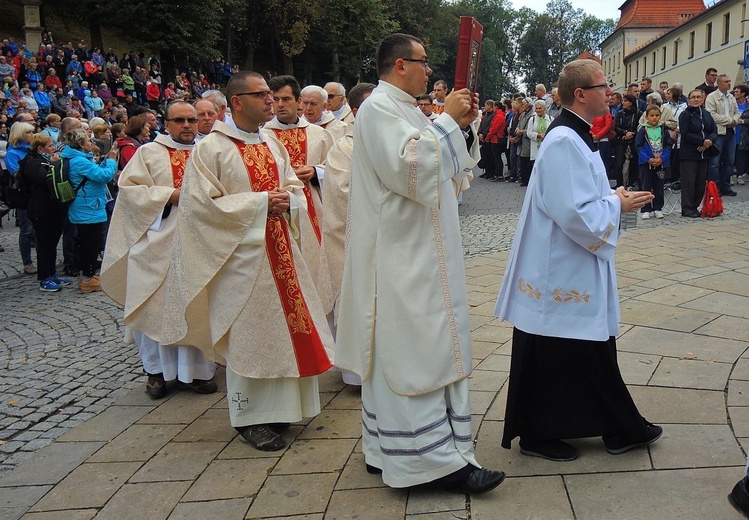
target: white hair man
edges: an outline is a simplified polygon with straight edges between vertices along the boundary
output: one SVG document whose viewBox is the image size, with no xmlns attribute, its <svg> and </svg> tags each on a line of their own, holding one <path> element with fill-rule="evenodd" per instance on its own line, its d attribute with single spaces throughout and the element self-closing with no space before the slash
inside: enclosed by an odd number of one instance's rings
<svg viewBox="0 0 749 520">
<path fill-rule="evenodd" d="M 236 126 L 233 121 L 226 97 L 220 90 L 207 90 L 200 96 L 204 99 L 212 100 L 216 105 L 218 109 L 218 113 L 217 120 L 221 121 L 233 128 L 236 129 Z"/>
<path fill-rule="evenodd" d="M 219 107 L 212 99 L 202 98 L 193 103 L 197 113 L 198 121 L 196 141 L 200 141 L 210 133 L 216 120 L 219 118 Z"/>
<path fill-rule="evenodd" d="M 166 111 L 166 133 L 160 133 L 154 141 L 139 147 L 120 175 L 118 198 L 110 225 L 100 281 L 103 291 L 125 309 L 124 321 L 138 347 L 144 370 L 148 376 L 145 392 L 153 399 L 163 398 L 167 392 L 166 381 L 177 380 L 177 387 L 203 394 L 216 392 L 217 386 L 213 379 L 216 367 L 199 349 L 189 346 L 168 346 L 160 344 L 155 338 L 160 336 L 166 297 L 165 281 L 171 264 L 171 247 L 177 225 L 183 174 L 195 142 L 198 120 L 195 108 L 187 102 L 177 101 L 168 105 Z"/>
<path fill-rule="evenodd" d="M 341 83 L 335 82 L 329 82 L 324 86 L 324 90 L 328 93 L 328 98 L 326 108 L 333 113 L 336 119 L 345 123 L 352 123 L 354 118 L 351 107 L 349 105 L 346 96 L 346 89 Z"/>
<path fill-rule="evenodd" d="M 328 99 L 328 92 L 324 89 L 316 85 L 308 85 L 301 90 L 301 101 L 304 118 L 312 124 L 319 126 L 329 131 L 334 142 L 345 135 L 347 125 L 336 119 L 332 112 L 324 110 Z"/>
<path fill-rule="evenodd" d="M 547 92 L 546 88 L 544 84 L 537 84 L 535 87 L 535 93 L 534 100 L 543 100 L 546 104 L 547 111 L 552 103 L 552 97 Z"/>
</svg>

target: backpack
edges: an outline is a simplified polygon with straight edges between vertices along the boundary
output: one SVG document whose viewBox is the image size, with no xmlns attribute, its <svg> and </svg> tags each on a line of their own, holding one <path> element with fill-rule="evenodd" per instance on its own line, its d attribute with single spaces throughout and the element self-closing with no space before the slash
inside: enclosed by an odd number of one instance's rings
<svg viewBox="0 0 749 520">
<path fill-rule="evenodd" d="M 714 181 L 708 181 L 706 185 L 705 193 L 702 204 L 701 217 L 704 218 L 712 218 L 720 215 L 723 211 L 723 204 L 717 187 Z"/>
<path fill-rule="evenodd" d="M 30 193 L 27 182 L 25 182 L 24 171 L 27 159 L 24 157 L 19 163 L 19 168 L 15 175 L 12 175 L 6 192 L 7 206 L 12 209 L 26 209 L 30 198 Z"/>
<path fill-rule="evenodd" d="M 69 204 L 76 198 L 77 192 L 87 183 L 87 178 L 84 177 L 82 182 L 74 189 L 69 177 L 69 159 L 64 159 L 47 163 L 48 168 L 47 179 L 47 186 L 51 198 L 63 204 Z"/>
</svg>

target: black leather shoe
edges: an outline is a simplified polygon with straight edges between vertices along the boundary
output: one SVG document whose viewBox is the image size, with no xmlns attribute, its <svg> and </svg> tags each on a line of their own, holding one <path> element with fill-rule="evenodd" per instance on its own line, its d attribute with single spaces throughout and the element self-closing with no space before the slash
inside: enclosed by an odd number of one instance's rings
<svg viewBox="0 0 749 520">
<path fill-rule="evenodd" d="M 148 379 L 146 387 L 146 392 L 149 397 L 153 399 L 159 399 L 164 397 L 167 392 L 166 383 L 164 379 L 163 374 L 159 373 L 160 374 L 148 374 Z"/>
<path fill-rule="evenodd" d="M 722 195 L 720 196 L 736 196 L 737 194 L 738 193 L 732 190 L 730 190 L 720 194 Z"/>
<path fill-rule="evenodd" d="M 692 213 L 682 213 L 682 217 L 695 218 L 699 218 L 700 216 L 700 214 L 696 212 Z"/>
<path fill-rule="evenodd" d="M 523 455 L 543 458 L 548 460 L 561 462 L 575 460 L 578 456 L 578 450 L 572 446 L 560 440 L 553 440 L 529 441 L 521 439 L 520 444 L 520 451 Z"/>
<path fill-rule="evenodd" d="M 382 474 L 382 469 L 376 467 L 368 464 L 365 464 L 367 473 L 372 474 Z"/>
<path fill-rule="evenodd" d="M 747 518 L 749 518 L 749 479 L 746 476 L 735 485 L 732 491 L 728 496 L 728 500 L 735 509 L 741 513 Z"/>
<path fill-rule="evenodd" d="M 188 383 L 177 381 L 177 388 L 181 390 L 187 390 L 192 391 L 199 394 L 210 394 L 215 393 L 218 389 L 217 385 L 213 379 L 207 380 L 194 379 L 192 382 Z"/>
<path fill-rule="evenodd" d="M 290 423 L 286 422 L 281 422 L 279 423 L 271 423 L 268 425 L 275 433 L 279 434 L 285 431 L 290 427 Z"/>
<path fill-rule="evenodd" d="M 646 421 L 646 426 L 648 430 L 648 434 L 646 438 L 637 442 L 633 442 L 623 438 L 618 438 L 615 436 L 604 441 L 608 452 L 615 455 L 622 454 L 635 448 L 646 446 L 658 440 L 661 436 L 663 432 L 662 427 L 650 423 Z"/>
<path fill-rule="evenodd" d="M 492 490 L 500 485 L 505 478 L 505 473 L 501 471 L 496 471 L 485 469 L 474 468 L 472 472 L 461 482 L 444 486 L 448 492 L 461 493 L 482 494 Z"/>
</svg>

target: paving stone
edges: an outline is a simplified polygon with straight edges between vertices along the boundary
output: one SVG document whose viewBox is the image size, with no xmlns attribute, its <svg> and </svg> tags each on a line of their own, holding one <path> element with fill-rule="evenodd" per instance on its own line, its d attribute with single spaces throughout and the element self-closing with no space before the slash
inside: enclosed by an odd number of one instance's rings
<svg viewBox="0 0 749 520">
<path fill-rule="evenodd" d="M 371 489 L 349 490 L 334 491 L 324 518 L 332 520 L 380 520 L 384 518 L 403 518 L 406 508 L 408 490 L 387 488 L 373 488 Z"/>
<path fill-rule="evenodd" d="M 182 443 L 171 442 L 164 447 L 135 474 L 130 479 L 130 483 L 171 481 L 182 480 L 192 480 L 202 473 L 207 466 L 226 445 L 226 443 L 220 442 Z"/>
<path fill-rule="evenodd" d="M 270 476 L 254 501 L 248 513 L 248 518 L 280 516 L 288 516 L 298 514 L 321 513 L 325 511 L 336 481 L 338 477 L 338 473 L 317 473 L 319 474 Z"/>
<path fill-rule="evenodd" d="M 734 510 L 725 498 L 741 474 L 741 467 L 656 471 L 623 472 L 583 475 L 566 475 L 564 479 L 577 520 L 600 520 L 605 518 L 638 519 L 652 518 L 657 515 L 658 520 L 704 519 L 739 520 L 742 516 Z"/>
<path fill-rule="evenodd" d="M 749 437 L 749 407 L 728 407 L 728 411 L 730 419 L 734 432 L 737 437 Z"/>
<path fill-rule="evenodd" d="M 631 324 L 684 332 L 691 332 L 717 318 L 719 314 L 682 308 L 665 306 L 636 300 L 628 300 L 620 304 L 622 322 Z"/>
<path fill-rule="evenodd" d="M 146 425 L 134 424 L 110 442 L 89 459 L 89 462 L 148 461 L 183 429 L 183 425 Z"/>
<path fill-rule="evenodd" d="M 239 498 L 244 499 L 253 497 L 257 493 L 275 464 L 277 460 L 265 458 L 266 459 L 234 460 L 214 460 L 194 483 L 183 497 L 181 502 L 207 501 Z"/>
<path fill-rule="evenodd" d="M 408 497 L 408 502 L 406 510 L 406 515 L 411 515 L 450 511 L 457 511 L 460 513 L 464 513 L 466 509 L 466 494 L 446 493 L 445 490 L 434 486 L 424 485 L 426 486 L 416 486 L 410 489 Z"/>
<path fill-rule="evenodd" d="M 530 478 L 507 478 L 496 490 L 481 496 L 471 497 L 471 520 L 492 520 L 505 518 L 509 519 L 568 520 L 575 519 L 567 494 L 562 476 L 546 476 Z"/>
<path fill-rule="evenodd" d="M 32 507 L 31 512 L 102 507 L 137 470 L 141 464 L 137 462 L 116 462 L 118 463 L 84 464 L 77 467 L 38 502 Z"/>
<path fill-rule="evenodd" d="M 20 518 L 22 520 L 90 520 L 94 518 L 98 511 L 95 509 L 84 509 L 82 510 L 77 510 L 55 511 L 49 512 L 29 513 Z"/>
<path fill-rule="evenodd" d="M 660 356 L 656 356 L 637 353 L 617 352 L 617 361 L 624 381 L 629 384 L 647 384 L 662 358 Z"/>
<path fill-rule="evenodd" d="M 148 414 L 143 416 L 138 423 L 143 424 L 190 424 L 204 413 L 219 400 L 224 398 L 223 394 L 218 393 L 203 395 L 185 392 L 180 392 L 153 410 L 148 409 Z"/>
<path fill-rule="evenodd" d="M 190 482 L 160 482 L 156 484 L 127 484 L 120 488 L 117 492 L 96 517 L 100 520 L 120 520 L 124 518 L 146 518 L 155 520 L 166 519 L 190 485 Z"/>
<path fill-rule="evenodd" d="M 343 389 L 324 407 L 329 410 L 361 410 L 361 387 L 352 385 L 348 385 Z"/>
<path fill-rule="evenodd" d="M 26 511 L 52 488 L 52 486 L 26 486 L 22 487 L 14 487 L 0 488 L 0 518 L 7 520 L 15 520 L 23 516 Z"/>
<path fill-rule="evenodd" d="M 26 463 L 18 467 L 12 472 L 0 478 L 0 487 L 11 486 L 23 486 L 49 484 L 56 484 L 104 444 L 101 442 L 78 442 L 74 443 L 57 443 L 51 444 L 41 449 Z"/>
<path fill-rule="evenodd" d="M 93 419 L 72 430 L 60 438 L 61 441 L 109 441 L 121 433 L 129 426 L 138 420 L 151 410 L 145 407 L 114 407 L 107 410 Z"/>
<path fill-rule="evenodd" d="M 698 334 L 702 334 L 720 338 L 727 338 L 741 341 L 745 341 L 747 337 L 747 330 L 749 330 L 749 319 L 726 316 L 721 316 L 694 331 Z"/>
<path fill-rule="evenodd" d="M 725 271 L 717 274 L 714 274 L 689 281 L 688 284 L 694 286 L 741 296 L 749 297 L 749 276 L 736 271 Z"/>
<path fill-rule="evenodd" d="M 386 487 L 380 475 L 369 474 L 366 470 L 364 454 L 360 451 L 353 453 L 346 464 L 336 485 L 336 489 L 358 489 L 380 487 Z"/>
<path fill-rule="evenodd" d="M 509 372 L 502 372 L 479 370 L 474 370 L 469 377 L 469 386 L 471 391 L 491 391 L 502 385 L 505 380 L 509 375 Z"/>
<path fill-rule="evenodd" d="M 617 351 L 634 352 L 679 358 L 734 363 L 746 348 L 746 344 L 739 341 L 673 331 L 664 330 L 657 328 L 634 326 L 617 340 Z"/>
<path fill-rule="evenodd" d="M 340 472 L 354 449 L 357 439 L 305 439 L 299 438 L 289 447 L 273 470 L 273 475 L 286 474 L 295 474 L 327 472 Z"/>
<path fill-rule="evenodd" d="M 500 372 L 509 372 L 510 368 L 510 355 L 499 355 L 495 354 L 489 356 L 473 368 L 481 370 L 495 371 Z"/>
<path fill-rule="evenodd" d="M 214 500 L 207 502 L 181 503 L 177 504 L 168 520 L 205 520 L 208 518 L 215 518 L 223 520 L 243 520 L 251 502 L 251 499 L 236 499 L 232 500 Z"/>
<path fill-rule="evenodd" d="M 664 432 L 662 438 L 649 447 L 655 469 L 665 469 L 728 466 L 745 463 L 747 459 L 743 454 L 737 441 L 728 425 L 693 425 L 672 424 L 664 426 Z"/>
<path fill-rule="evenodd" d="M 650 381 L 653 385 L 673 387 L 713 390 L 721 390 L 725 388 L 732 366 L 726 363 L 685 359 L 664 358 L 659 365 Z"/>
<path fill-rule="evenodd" d="M 339 438 L 356 439 L 361 436 L 361 410 L 331 410 L 325 409 L 313 419 L 300 435 L 299 439 L 324 438 L 329 438 L 334 439 Z"/>
<path fill-rule="evenodd" d="M 714 292 L 707 295 L 682 304 L 682 307 L 711 312 L 718 312 L 726 315 L 743 318 L 749 318 L 749 297 L 736 295 L 723 292 Z"/>
<path fill-rule="evenodd" d="M 723 391 L 717 391 L 648 386 L 629 386 L 629 391 L 641 414 L 652 422 L 660 425 L 680 423 L 685 424 L 727 424 L 727 417 L 725 406 L 725 397 Z"/>
<path fill-rule="evenodd" d="M 227 412 L 222 409 L 210 409 L 188 426 L 175 438 L 175 442 L 197 442 L 204 441 L 213 442 L 217 441 L 222 442 L 229 442 L 237 435 L 237 431 L 230 424 Z"/>
</svg>

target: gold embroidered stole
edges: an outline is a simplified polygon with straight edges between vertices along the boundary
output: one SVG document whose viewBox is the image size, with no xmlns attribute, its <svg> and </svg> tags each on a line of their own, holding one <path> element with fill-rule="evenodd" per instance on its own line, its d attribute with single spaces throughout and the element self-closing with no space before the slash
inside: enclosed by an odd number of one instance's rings
<svg viewBox="0 0 749 520">
<path fill-rule="evenodd" d="M 284 130 L 280 129 L 273 129 L 273 131 L 286 149 L 290 156 L 291 162 L 293 167 L 303 166 L 307 164 L 307 137 L 305 128 L 298 128 Z M 304 182 L 303 189 L 307 203 L 309 217 L 319 244 L 321 241 L 321 232 L 309 182 Z"/>
<path fill-rule="evenodd" d="M 174 188 L 181 189 L 185 168 L 190 154 L 190 150 L 180 150 L 169 148 L 167 148 L 169 155 Z"/>
<path fill-rule="evenodd" d="M 268 215 L 267 219 L 265 243 L 271 270 L 286 319 L 299 371 L 300 377 L 306 377 L 319 374 L 327 370 L 332 366 L 315 326 L 300 287 L 293 259 L 288 224 L 283 216 Z M 251 186 L 254 192 L 270 191 L 279 187 L 279 174 L 277 164 L 270 149 L 266 143 L 254 144 L 246 144 L 240 141 L 234 141 L 246 167 Z"/>
</svg>

